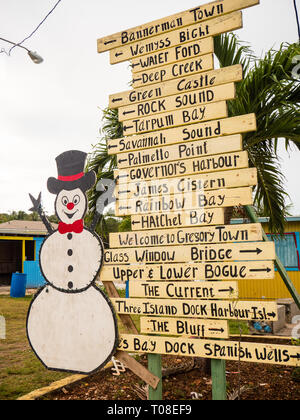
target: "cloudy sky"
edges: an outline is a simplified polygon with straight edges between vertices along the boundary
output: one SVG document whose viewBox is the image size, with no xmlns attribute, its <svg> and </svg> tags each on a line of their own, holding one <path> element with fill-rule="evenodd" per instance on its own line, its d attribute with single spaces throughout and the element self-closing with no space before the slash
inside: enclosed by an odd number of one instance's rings
<svg viewBox="0 0 300 420">
<path fill-rule="evenodd" d="M 109 53 L 98 54 L 96 44 L 98 38 L 207 3 L 205 0 L 150 0 L 105 1 L 101 0 L 62 0 L 54 12 L 31 39 L 23 45 L 38 53 L 45 59 L 41 65 L 33 64 L 23 49 L 15 48 L 9 56 L 0 53 L 0 128 L 1 150 L 0 179 L 0 213 L 15 210 L 28 210 L 31 204 L 28 197 L 29 192 L 36 196 L 42 190 L 45 209 L 52 214 L 54 197 L 47 192 L 46 185 L 48 177 L 57 175 L 55 157 L 66 150 L 77 149 L 90 152 L 99 139 L 99 129 L 101 125 L 101 110 L 108 106 L 108 95 L 129 89 L 130 73 L 128 62 L 111 66 L 109 62 Z M 248 42 L 258 56 L 272 47 L 278 47 L 282 41 L 297 42 L 297 29 L 292 0 L 261 0 L 261 5 L 244 10 L 244 28 L 237 32 L 241 39 Z M 58 0 L 0 0 L 0 36 L 18 43 L 31 33 Z M 286 188 L 294 205 L 292 213 L 300 215 L 299 170 L 299 155 L 292 150 L 288 155 L 282 147 L 282 167 L 287 179 Z M 0 41 L 0 48 L 9 49 L 9 45 Z"/>
</svg>

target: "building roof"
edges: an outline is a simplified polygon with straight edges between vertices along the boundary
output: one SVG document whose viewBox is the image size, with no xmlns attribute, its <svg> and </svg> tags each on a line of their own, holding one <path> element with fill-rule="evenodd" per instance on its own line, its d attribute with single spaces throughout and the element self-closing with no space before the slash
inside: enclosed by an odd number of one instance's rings
<svg viewBox="0 0 300 420">
<path fill-rule="evenodd" d="M 0 224 L 0 235 L 5 235 L 38 236 L 47 236 L 48 232 L 44 225 L 41 221 L 29 221 L 17 220 L 13 220 L 8 222 Z M 52 224 L 54 229 L 57 229 L 57 225 Z"/>
<path fill-rule="evenodd" d="M 291 217 L 286 217 L 286 221 L 290 223 L 291 222 L 300 222 L 300 216 L 289 216 Z M 244 219 L 231 219 L 231 224 L 241 224 L 246 220 L 248 220 L 248 218 Z M 268 223 L 270 219 L 269 217 L 258 217 L 259 223 Z"/>
</svg>

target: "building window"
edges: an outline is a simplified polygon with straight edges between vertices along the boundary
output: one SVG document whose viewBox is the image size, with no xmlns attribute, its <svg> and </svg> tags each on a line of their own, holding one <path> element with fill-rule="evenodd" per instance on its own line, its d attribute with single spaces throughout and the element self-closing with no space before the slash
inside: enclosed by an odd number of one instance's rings
<svg viewBox="0 0 300 420">
<path fill-rule="evenodd" d="M 26 240 L 25 243 L 25 253 L 26 261 L 35 261 L 35 242 L 33 241 Z"/>
<path fill-rule="evenodd" d="M 294 271 L 300 271 L 299 247 L 300 243 L 299 239 L 299 233 L 285 233 L 283 237 L 271 234 L 266 235 L 275 242 L 276 252 L 281 261 L 287 270 Z"/>
</svg>

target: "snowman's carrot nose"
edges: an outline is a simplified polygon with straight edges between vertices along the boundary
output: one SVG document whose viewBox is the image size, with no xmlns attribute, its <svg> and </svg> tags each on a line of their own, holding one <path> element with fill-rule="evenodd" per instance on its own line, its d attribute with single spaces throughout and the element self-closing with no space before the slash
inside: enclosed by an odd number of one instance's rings
<svg viewBox="0 0 300 420">
<path fill-rule="evenodd" d="M 74 203 L 68 203 L 67 208 L 69 210 L 73 210 L 75 206 Z"/>
</svg>

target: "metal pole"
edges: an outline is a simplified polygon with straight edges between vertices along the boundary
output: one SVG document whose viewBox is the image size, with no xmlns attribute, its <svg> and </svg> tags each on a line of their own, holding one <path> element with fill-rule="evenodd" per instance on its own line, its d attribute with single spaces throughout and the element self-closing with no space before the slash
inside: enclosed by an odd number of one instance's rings
<svg viewBox="0 0 300 420">
<path fill-rule="evenodd" d="M 227 399 L 227 394 L 226 371 L 226 362 L 227 361 L 223 360 L 212 359 L 211 362 L 212 387 L 212 399 L 215 401 L 226 401 Z"/>
<path fill-rule="evenodd" d="M 152 401 L 159 401 L 163 400 L 162 378 L 162 359 L 161 355 L 153 354 L 148 354 L 148 370 L 160 379 L 160 381 L 156 389 L 155 389 L 150 386 L 149 387 L 149 400 Z"/>
</svg>

